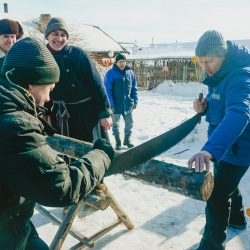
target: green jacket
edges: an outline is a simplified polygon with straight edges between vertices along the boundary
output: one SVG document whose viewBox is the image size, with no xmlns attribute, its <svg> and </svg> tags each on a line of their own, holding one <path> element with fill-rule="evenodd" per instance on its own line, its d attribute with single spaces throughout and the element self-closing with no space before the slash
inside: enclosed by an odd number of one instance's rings
<svg viewBox="0 0 250 250">
<path fill-rule="evenodd" d="M 46 110 L 34 104 L 32 97 L 29 97 L 27 91 L 16 85 L 9 82 L 4 78 L 0 76 L 0 157 L 1 161 L 0 168 L 0 249 L 25 249 L 26 243 L 26 239 L 29 234 L 29 227 L 28 222 L 32 215 L 35 203 L 47 206 L 60 207 L 68 206 L 77 202 L 89 193 L 103 177 L 105 172 L 110 164 L 110 159 L 102 150 L 94 150 L 68 166 L 64 161 L 50 146 L 46 144 L 45 137 L 46 134 L 53 134 L 54 130 L 39 116 Z M 17 228 L 15 224 L 24 228 L 21 233 Z M 7 238 L 9 243 L 5 242 Z M 13 241 L 16 245 L 13 247 Z M 9 231 L 10 227 L 14 227 Z"/>
</svg>

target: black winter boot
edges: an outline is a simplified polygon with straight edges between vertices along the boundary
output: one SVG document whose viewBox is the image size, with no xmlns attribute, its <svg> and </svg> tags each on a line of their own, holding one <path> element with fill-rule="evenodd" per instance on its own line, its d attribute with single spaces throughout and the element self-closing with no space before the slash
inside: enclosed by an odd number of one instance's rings
<svg viewBox="0 0 250 250">
<path fill-rule="evenodd" d="M 124 140 L 123 145 L 125 145 L 129 148 L 135 147 L 134 146 L 131 141 L 130 139 L 131 135 L 132 134 L 129 134 L 125 135 L 125 136 Z"/>
<path fill-rule="evenodd" d="M 121 148 L 121 144 L 120 135 L 118 134 L 116 135 L 115 136 L 116 144 L 115 148 L 116 150 L 120 150 Z"/>
</svg>

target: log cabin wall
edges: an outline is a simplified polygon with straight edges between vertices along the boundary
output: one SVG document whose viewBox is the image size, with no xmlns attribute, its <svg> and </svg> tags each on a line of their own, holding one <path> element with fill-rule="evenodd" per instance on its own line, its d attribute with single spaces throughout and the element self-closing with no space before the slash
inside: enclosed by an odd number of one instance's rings
<svg viewBox="0 0 250 250">
<path fill-rule="evenodd" d="M 145 59 L 127 60 L 128 66 L 132 69 L 136 76 L 138 87 L 139 89 L 143 89 L 150 90 L 156 87 L 161 83 L 166 80 L 170 80 L 176 83 L 179 82 L 201 82 L 205 77 L 205 73 L 201 68 L 198 63 L 192 62 L 191 58 L 162 58 L 160 59 Z"/>
</svg>

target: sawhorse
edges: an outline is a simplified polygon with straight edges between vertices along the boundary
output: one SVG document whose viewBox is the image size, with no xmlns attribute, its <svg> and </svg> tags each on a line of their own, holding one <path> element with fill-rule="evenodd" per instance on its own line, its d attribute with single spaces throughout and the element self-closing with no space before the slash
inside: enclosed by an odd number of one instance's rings
<svg viewBox="0 0 250 250">
<path fill-rule="evenodd" d="M 66 237 L 68 233 L 75 238 L 80 241 L 79 243 L 70 248 L 70 250 L 78 250 L 86 248 L 84 247 L 94 248 L 94 241 L 95 241 L 113 229 L 117 226 L 122 223 L 126 226 L 128 230 L 131 230 L 135 227 L 125 211 L 121 207 L 115 198 L 105 184 L 98 184 L 94 192 L 100 193 L 103 197 L 107 197 L 108 201 L 103 206 L 99 206 L 96 202 L 96 193 L 91 196 L 92 192 L 82 201 L 77 204 L 70 206 L 63 220 L 61 220 L 41 206 L 36 203 L 36 209 L 50 220 L 60 226 L 50 246 L 50 250 L 60 250 Z M 74 220 L 77 214 L 77 212 L 82 202 L 84 202 L 89 205 L 97 209 L 101 210 L 105 210 L 109 205 L 116 214 L 118 218 L 114 221 L 97 232 L 91 236 L 87 237 L 83 235 L 79 232 L 71 227 Z"/>
</svg>

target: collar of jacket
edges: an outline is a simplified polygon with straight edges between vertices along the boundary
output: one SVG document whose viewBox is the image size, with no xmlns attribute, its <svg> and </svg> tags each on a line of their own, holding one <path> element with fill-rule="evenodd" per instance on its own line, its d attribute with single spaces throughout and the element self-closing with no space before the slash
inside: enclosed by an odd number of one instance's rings
<svg viewBox="0 0 250 250">
<path fill-rule="evenodd" d="M 6 53 L 0 48 L 0 58 L 1 58 L 5 57 Z"/>
</svg>

